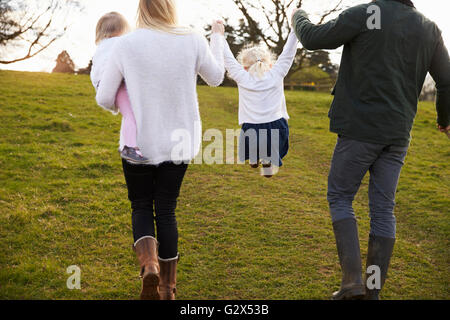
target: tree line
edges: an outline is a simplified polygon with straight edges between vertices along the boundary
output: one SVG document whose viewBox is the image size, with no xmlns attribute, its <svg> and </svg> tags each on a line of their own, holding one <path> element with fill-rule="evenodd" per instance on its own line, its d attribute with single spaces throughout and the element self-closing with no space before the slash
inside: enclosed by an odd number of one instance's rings
<svg viewBox="0 0 450 320">
<path fill-rule="evenodd" d="M 49 0 L 39 1 L 39 6 L 36 6 L 36 1 L 22 0 L 0 0 L 0 64 L 11 64 L 33 58 L 48 48 L 66 33 L 68 24 L 56 23 L 55 17 L 83 10 L 80 2 L 76 0 Z M 231 24 L 229 17 L 222 17 L 226 22 L 226 35 L 232 51 L 236 56 L 246 45 L 256 43 L 263 43 L 277 55 L 281 53 L 291 31 L 290 18 L 290 11 L 294 6 L 301 7 L 308 2 L 312 3 L 317 0 L 225 0 L 232 2 L 240 12 L 241 16 L 236 25 Z M 292 86 L 296 84 L 303 84 L 316 85 L 321 82 L 327 87 L 331 87 L 336 79 L 339 66 L 332 63 L 329 52 L 323 50 L 311 51 L 300 47 L 293 66 L 285 81 Z M 322 23 L 351 4 L 355 0 L 329 0 L 327 5 L 318 16 L 318 24 Z M 67 52 L 63 51 L 58 57 L 54 71 L 75 72 L 75 67 Z M 89 74 L 91 64 L 85 68 L 80 69 L 79 73 Z M 230 79 L 225 79 L 225 85 L 234 85 Z M 210 32 L 210 27 L 205 27 L 206 32 Z"/>
<path fill-rule="evenodd" d="M 73 0 L 55 0 L 39 1 L 40 5 L 37 7 L 32 5 L 33 1 L 25 0 L 0 0 L 0 64 L 11 64 L 32 58 L 44 51 L 65 34 L 68 26 L 56 24 L 54 18 L 58 14 L 82 10 L 79 1 Z M 226 0 L 234 3 L 243 15 L 237 26 L 227 25 L 227 34 L 231 49 L 236 55 L 246 44 L 264 42 L 277 56 L 281 53 L 291 28 L 289 21 L 289 11 L 295 3 L 300 8 L 305 0 L 296 1 L 291 0 Z M 332 74 L 336 72 L 336 67 L 330 62 L 328 53 L 324 51 L 310 52 L 301 48 L 290 75 L 303 68 L 311 66 L 319 66 L 328 73 Z M 333 0 L 331 8 L 323 12 L 320 21 L 324 21 L 326 17 L 341 9 L 343 0 Z M 265 17 L 265 21 L 260 22 L 253 18 L 261 15 Z"/>
</svg>

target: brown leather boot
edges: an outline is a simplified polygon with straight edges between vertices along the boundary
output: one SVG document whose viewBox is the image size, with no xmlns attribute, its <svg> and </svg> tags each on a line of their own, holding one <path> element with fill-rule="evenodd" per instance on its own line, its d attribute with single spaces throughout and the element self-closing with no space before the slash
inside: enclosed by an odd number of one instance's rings
<svg viewBox="0 0 450 320">
<path fill-rule="evenodd" d="M 140 264 L 141 270 L 140 276 L 142 279 L 142 290 L 140 296 L 141 300 L 159 300 L 159 296 L 158 287 L 160 280 L 160 269 L 158 261 L 158 256 L 157 249 L 158 245 L 157 240 L 151 237 L 147 237 L 140 240 L 135 244 L 134 249 Z"/>
<path fill-rule="evenodd" d="M 177 290 L 176 285 L 177 265 L 179 260 L 179 256 L 178 258 L 168 261 L 166 261 L 159 259 L 160 269 L 160 282 L 159 286 L 160 300 L 175 300 L 175 295 Z"/>
</svg>

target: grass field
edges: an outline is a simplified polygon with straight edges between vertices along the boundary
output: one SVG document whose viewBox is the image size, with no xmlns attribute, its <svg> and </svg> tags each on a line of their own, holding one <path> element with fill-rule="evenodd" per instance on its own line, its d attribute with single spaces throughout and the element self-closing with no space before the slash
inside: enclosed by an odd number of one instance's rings
<svg viewBox="0 0 450 320">
<path fill-rule="evenodd" d="M 120 117 L 115 117 L 96 106 L 89 77 L 0 71 L 0 299 L 136 299 L 139 289 L 138 269 L 132 248 L 130 205 L 117 151 Z M 336 137 L 328 131 L 327 113 L 332 96 L 316 93 L 286 92 L 291 119 L 291 150 L 279 175 L 270 180 L 261 178 L 258 173 L 243 165 L 191 165 L 185 180 L 177 212 L 180 233 L 179 299 L 327 299 L 340 284 L 340 272 L 326 197 L 327 174 Z M 382 296 L 386 299 L 450 299 L 450 240 L 449 140 L 435 129 L 435 111 L 432 103 L 422 103 L 413 133 L 414 137 L 401 179 L 397 197 L 398 238 L 388 281 Z M 233 89 L 199 87 L 199 96 L 204 128 L 237 129 L 237 91 Z M 363 260 L 366 255 L 369 224 L 366 179 L 354 205 L 359 223 Z M 68 290 L 66 267 L 77 264 L 81 269 L 81 290 Z"/>
</svg>

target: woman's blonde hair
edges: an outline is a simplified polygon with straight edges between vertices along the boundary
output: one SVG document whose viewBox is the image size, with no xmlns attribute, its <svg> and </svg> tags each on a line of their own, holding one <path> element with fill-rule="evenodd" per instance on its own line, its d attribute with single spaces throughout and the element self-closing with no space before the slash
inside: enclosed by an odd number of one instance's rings
<svg viewBox="0 0 450 320">
<path fill-rule="evenodd" d="M 97 23 L 96 32 L 96 44 L 99 44 L 102 40 L 107 39 L 114 37 L 120 36 L 130 31 L 130 27 L 127 21 L 124 16 L 119 13 L 115 12 L 110 12 L 102 17 Z"/>
<path fill-rule="evenodd" d="M 249 73 L 259 78 L 263 78 L 264 74 L 272 68 L 273 63 L 275 59 L 274 55 L 271 51 L 266 48 L 262 46 L 255 46 L 253 47 L 248 47 L 241 51 L 238 57 L 239 62 L 247 69 Z"/>
<path fill-rule="evenodd" d="M 153 29 L 175 34 L 187 34 L 193 31 L 189 28 L 179 26 L 175 0 L 140 0 L 138 11 L 137 24 L 138 28 L 142 28 Z"/>
</svg>

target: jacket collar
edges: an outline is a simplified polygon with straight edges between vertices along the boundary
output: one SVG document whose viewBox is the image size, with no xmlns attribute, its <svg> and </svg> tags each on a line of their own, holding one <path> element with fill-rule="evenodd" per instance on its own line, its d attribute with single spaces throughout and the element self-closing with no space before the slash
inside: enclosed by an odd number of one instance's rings
<svg viewBox="0 0 450 320">
<path fill-rule="evenodd" d="M 399 2 L 401 3 L 411 7 L 415 8 L 415 7 L 412 1 L 410 0 L 390 0 L 393 1 Z"/>
</svg>

